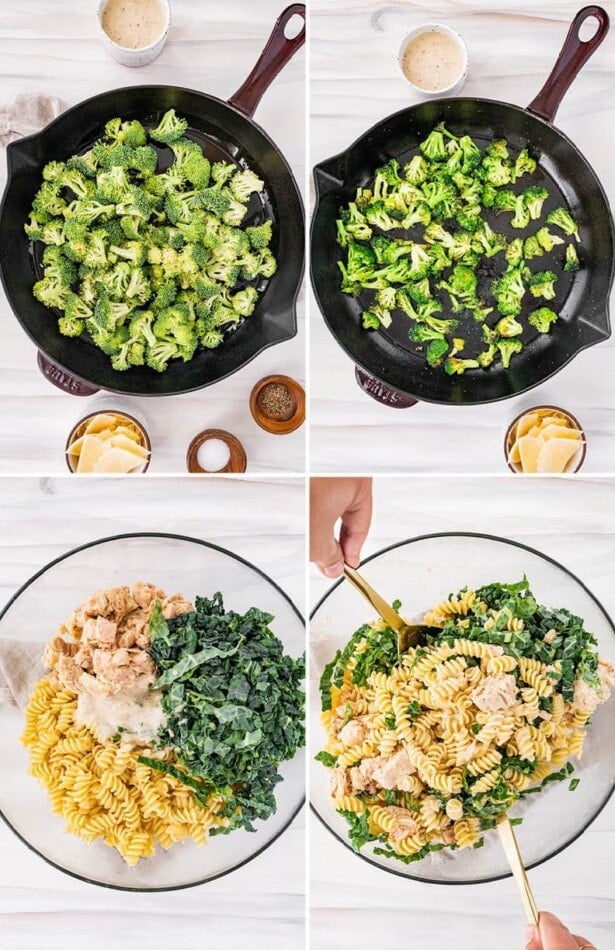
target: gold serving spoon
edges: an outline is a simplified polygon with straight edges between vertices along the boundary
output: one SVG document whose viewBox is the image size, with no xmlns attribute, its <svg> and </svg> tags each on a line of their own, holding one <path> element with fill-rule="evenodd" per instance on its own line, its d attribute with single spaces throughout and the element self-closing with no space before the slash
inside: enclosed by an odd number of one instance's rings
<svg viewBox="0 0 615 950">
<path fill-rule="evenodd" d="M 385 622 L 397 635 L 398 654 L 400 657 L 412 647 L 419 645 L 427 634 L 439 632 L 441 628 L 422 624 L 408 624 L 388 602 L 376 592 L 366 580 L 352 567 L 344 564 L 344 574 L 347 579 L 367 600 Z M 538 909 L 525 871 L 516 837 L 508 816 L 504 814 L 497 818 L 496 823 L 502 845 L 517 886 L 529 924 L 538 925 Z"/>
</svg>

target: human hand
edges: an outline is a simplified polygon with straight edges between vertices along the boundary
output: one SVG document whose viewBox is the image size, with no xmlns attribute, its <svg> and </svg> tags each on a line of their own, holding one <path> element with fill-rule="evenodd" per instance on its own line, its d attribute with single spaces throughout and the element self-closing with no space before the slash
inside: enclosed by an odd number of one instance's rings
<svg viewBox="0 0 615 950">
<path fill-rule="evenodd" d="M 571 933 L 559 919 L 551 913 L 542 911 L 539 915 L 539 922 L 538 927 L 530 925 L 526 928 L 526 943 L 525 950 L 596 950 L 595 946 L 587 938 Z"/>
<path fill-rule="evenodd" d="M 358 566 L 362 547 L 370 526 L 372 510 L 372 478 L 310 478 L 310 558 L 326 577 L 334 578 L 342 575 L 344 562 L 354 567 Z M 335 524 L 341 518 L 339 541 L 334 536 Z"/>
</svg>

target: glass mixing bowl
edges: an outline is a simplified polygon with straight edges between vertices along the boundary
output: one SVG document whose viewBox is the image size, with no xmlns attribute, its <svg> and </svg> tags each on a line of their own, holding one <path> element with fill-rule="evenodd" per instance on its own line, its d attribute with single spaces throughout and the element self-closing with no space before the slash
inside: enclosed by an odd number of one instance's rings
<svg viewBox="0 0 615 950">
<path fill-rule="evenodd" d="M 226 607 L 242 613 L 253 605 L 275 616 L 270 627 L 293 657 L 302 654 L 305 644 L 303 619 L 288 596 L 259 569 L 223 548 L 195 539 L 168 534 L 129 534 L 98 540 L 69 552 L 46 566 L 15 594 L 0 616 L 0 637 L 26 641 L 46 643 L 56 634 L 58 623 L 95 590 L 142 580 L 156 584 L 168 593 L 181 592 L 190 597 L 222 591 Z M 3 779 L 0 785 L 0 815 L 25 844 L 54 866 L 78 878 L 104 886 L 137 891 L 170 890 L 202 883 L 229 873 L 254 858 L 282 834 L 299 811 L 304 797 L 304 750 L 279 768 L 284 780 L 276 786 L 277 812 L 266 821 L 256 822 L 256 833 L 239 830 L 227 835 L 214 836 L 201 848 L 188 841 L 174 844 L 168 852 L 158 848 L 155 857 L 142 860 L 131 870 L 114 849 L 99 841 L 90 846 L 64 830 L 63 818 L 53 814 L 47 794 L 36 779 L 27 774 L 28 756 L 18 739 L 23 729 L 23 712 L 0 706 L 0 757 Z"/>
<path fill-rule="evenodd" d="M 476 587 L 492 582 L 516 582 L 526 575 L 537 601 L 547 606 L 564 607 L 584 618 L 586 628 L 596 635 L 602 657 L 615 661 L 615 626 L 601 605 L 581 581 L 561 565 L 536 550 L 506 539 L 476 534 L 446 533 L 405 540 L 368 558 L 360 568 L 366 579 L 389 603 L 398 597 L 402 602 L 401 613 L 410 619 L 422 616 L 422 612 L 465 586 Z M 612 699 L 598 708 L 589 727 L 582 758 L 573 775 L 582 781 L 573 793 L 568 790 L 569 782 L 553 783 L 510 810 L 511 817 L 523 817 L 523 823 L 515 829 L 526 868 L 530 868 L 554 856 L 578 837 L 601 811 L 615 788 L 615 736 Z M 348 582 L 340 581 L 322 598 L 311 616 L 310 714 L 311 718 L 310 786 L 312 810 L 340 842 L 349 847 L 346 821 L 334 811 L 329 795 L 329 771 L 312 757 L 324 746 L 324 732 L 319 717 L 319 679 L 325 665 L 361 624 L 374 620 L 374 610 Z M 397 875 L 429 883 L 464 884 L 497 880 L 511 874 L 496 831 L 486 832 L 483 848 L 435 852 L 421 861 L 408 865 L 373 854 L 373 844 L 366 844 L 360 853 L 361 858 L 376 866 Z"/>
</svg>

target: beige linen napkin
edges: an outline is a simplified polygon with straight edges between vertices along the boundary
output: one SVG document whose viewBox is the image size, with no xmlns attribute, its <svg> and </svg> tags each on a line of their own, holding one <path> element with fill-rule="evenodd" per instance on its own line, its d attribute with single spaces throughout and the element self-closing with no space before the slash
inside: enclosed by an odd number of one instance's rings
<svg viewBox="0 0 615 950">
<path fill-rule="evenodd" d="M 25 708 L 30 694 L 36 683 L 47 674 L 41 660 L 44 647 L 42 642 L 28 642 L 13 640 L 0 640 L 0 707 L 9 705 L 21 709 Z"/>
<path fill-rule="evenodd" d="M 38 93 L 24 93 L 15 95 L 11 101 L 0 109 L 0 146 L 4 147 L 15 139 L 35 133 L 45 126 L 50 122 L 66 108 L 65 102 L 56 97 Z"/>
</svg>

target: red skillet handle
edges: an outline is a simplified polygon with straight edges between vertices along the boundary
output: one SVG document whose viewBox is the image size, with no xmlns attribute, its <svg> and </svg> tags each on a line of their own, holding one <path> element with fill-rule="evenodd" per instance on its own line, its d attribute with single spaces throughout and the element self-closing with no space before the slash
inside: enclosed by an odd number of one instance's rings
<svg viewBox="0 0 615 950">
<path fill-rule="evenodd" d="M 561 51 L 555 64 L 543 87 L 528 106 L 528 111 L 548 122 L 552 122 L 563 97 L 578 73 L 605 38 L 609 29 L 609 16 L 602 7 L 589 5 L 579 11 L 572 22 Z M 580 26 L 590 17 L 595 17 L 599 24 L 596 34 L 587 41 L 580 41 L 579 36 Z"/>
<path fill-rule="evenodd" d="M 242 85 L 228 101 L 233 106 L 248 116 L 252 116 L 263 95 L 273 80 L 294 54 L 305 43 L 305 31 L 306 9 L 305 4 L 295 3 L 285 9 L 276 22 L 265 47 L 251 72 Z M 302 29 L 294 38 L 287 39 L 284 32 L 288 22 L 294 15 L 299 15 L 303 21 Z"/>
<path fill-rule="evenodd" d="M 76 377 L 72 376 L 49 360 L 38 350 L 37 359 L 38 367 L 45 377 L 55 386 L 59 389 L 72 395 L 81 396 L 89 396 L 99 392 L 98 388 Z"/>
</svg>

